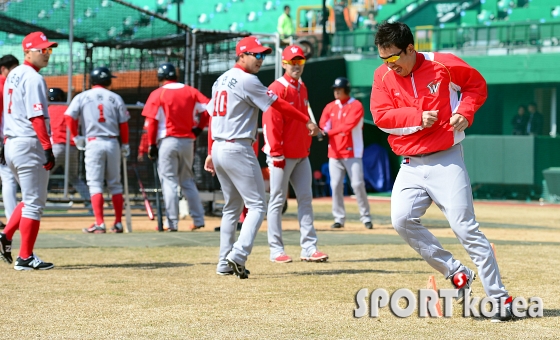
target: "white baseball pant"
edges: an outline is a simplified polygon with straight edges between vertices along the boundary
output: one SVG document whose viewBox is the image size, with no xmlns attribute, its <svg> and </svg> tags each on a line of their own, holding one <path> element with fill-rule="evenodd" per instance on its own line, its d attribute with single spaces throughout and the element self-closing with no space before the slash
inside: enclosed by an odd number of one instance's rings
<svg viewBox="0 0 560 340">
<path fill-rule="evenodd" d="M 270 259 L 273 260 L 284 252 L 284 246 L 282 238 L 282 209 L 288 195 L 289 183 L 291 183 L 296 195 L 298 206 L 298 219 L 300 226 L 300 232 L 301 257 L 307 257 L 312 255 L 317 249 L 317 236 L 316 231 L 313 225 L 312 189 L 311 185 L 312 181 L 312 172 L 310 163 L 308 158 L 285 159 L 285 168 L 274 167 L 272 157 L 268 156 L 267 159 L 270 171 L 270 197 L 268 207 L 267 219 L 268 225 L 268 241 L 270 249 Z"/>
<path fill-rule="evenodd" d="M 103 193 L 103 185 L 105 179 L 109 191 L 111 195 L 120 194 L 123 190 L 121 182 L 121 151 L 117 138 L 101 137 L 95 137 L 95 139 L 89 140 L 86 145 L 85 158 L 86 178 L 91 197 L 92 195 Z"/>
<path fill-rule="evenodd" d="M 158 172 L 161 183 L 167 218 L 170 228 L 177 228 L 179 217 L 179 199 L 177 193 L 177 187 L 180 186 L 182 193 L 186 198 L 188 203 L 188 209 L 193 220 L 195 226 L 200 226 L 204 225 L 204 209 L 194 179 L 193 167 L 194 149 L 194 140 L 189 138 L 167 137 L 159 141 L 158 154 Z"/>
<path fill-rule="evenodd" d="M 339 159 L 329 158 L 329 165 L 330 184 L 332 193 L 332 209 L 334 221 L 343 225 L 346 217 L 344 203 L 344 178 L 347 172 L 351 181 L 351 185 L 357 200 L 360 216 L 361 223 L 371 222 L 370 209 L 369 203 L 366 192 L 363 171 L 363 164 L 361 158 L 355 158 Z"/>
<path fill-rule="evenodd" d="M 14 210 L 17 205 L 17 196 L 16 198 L 18 184 L 15 177 L 10 168 L 6 165 L 0 165 L 0 175 L 2 183 L 2 196 L 6 218 L 6 223 L 8 222 Z"/>
<path fill-rule="evenodd" d="M 44 151 L 37 137 L 15 137 L 13 138 L 8 138 L 5 145 L 5 156 L 7 164 L 14 175 L 21 188 L 23 206 L 22 213 L 22 217 L 39 221 L 46 203 L 49 172 L 42 167 L 46 160 Z"/>
<path fill-rule="evenodd" d="M 220 232 L 220 250 L 217 271 L 231 271 L 227 264 L 226 256 L 240 265 L 245 265 L 248 256 L 251 252 L 256 235 L 264 219 L 266 211 L 266 200 L 263 176 L 258 161 L 252 146 L 253 141 L 249 139 L 240 139 L 235 141 L 215 140 L 212 147 L 212 158 L 215 170 L 221 185 L 225 203 L 223 210 Z M 235 232 L 238 221 L 244 206 L 249 209 L 245 219 L 237 242 L 235 242 Z"/>
<path fill-rule="evenodd" d="M 69 162 L 68 166 L 69 182 L 80 195 L 84 200 L 89 201 L 91 200 L 88 187 L 78 176 L 78 169 L 79 153 L 78 149 L 74 146 L 70 145 L 69 154 Z M 66 144 L 53 144 L 53 153 L 55 157 L 55 168 L 51 169 L 52 174 L 59 166 L 64 168 L 66 160 L 65 158 L 66 148 Z"/>
<path fill-rule="evenodd" d="M 398 174 L 393 188 L 391 200 L 391 216 L 393 226 L 400 236 L 434 268 L 447 278 L 461 268 L 462 264 L 458 260 L 454 259 L 452 254 L 443 247 L 433 234 L 421 224 L 421 218 L 433 201 L 437 205 L 447 218 L 454 233 L 477 267 L 479 275 L 487 295 L 495 299 L 509 296 L 502 282 L 496 260 L 490 244 L 485 236 L 479 229 L 479 224 L 475 218 L 470 180 L 464 163 L 462 145 L 458 144 L 447 150 L 423 156 L 408 157 L 409 164 L 403 163 Z"/>
</svg>

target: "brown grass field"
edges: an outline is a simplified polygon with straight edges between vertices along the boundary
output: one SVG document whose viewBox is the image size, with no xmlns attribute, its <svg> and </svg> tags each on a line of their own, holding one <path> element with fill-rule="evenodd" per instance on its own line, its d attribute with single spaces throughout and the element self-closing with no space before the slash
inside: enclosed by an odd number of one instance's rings
<svg viewBox="0 0 560 340">
<path fill-rule="evenodd" d="M 354 296 L 360 288 L 384 288 L 390 293 L 400 288 L 416 289 L 425 288 L 429 275 L 435 275 L 439 288 L 451 288 L 451 284 L 422 260 L 415 252 L 402 242 L 390 225 L 388 200 L 377 198 L 370 201 L 375 230 L 366 230 L 355 218 L 347 223 L 343 230 L 331 231 L 330 200 L 320 199 L 314 202 L 320 249 L 330 255 L 328 263 L 303 263 L 275 264 L 268 261 L 268 248 L 265 244 L 266 220 L 260 232 L 257 243 L 246 264 L 252 272 L 248 281 L 214 274 L 218 251 L 218 234 L 212 229 L 219 224 L 219 218 L 210 217 L 201 231 L 160 235 L 154 231 L 155 223 L 142 216 L 133 217 L 134 234 L 117 235 L 82 235 L 80 229 L 90 224 L 93 218 L 44 218 L 36 249 L 38 256 L 56 265 L 53 270 L 41 272 L 19 272 L 0 262 L 2 289 L 0 296 L 0 334 L 7 339 L 255 339 L 266 338 L 289 339 L 311 338 L 324 339 L 445 339 L 560 338 L 560 270 L 557 262 L 560 257 L 560 206 L 519 203 L 477 202 L 475 206 L 481 229 L 496 246 L 497 257 L 504 283 L 513 296 L 540 297 L 544 300 L 544 317 L 492 325 L 487 319 L 461 317 L 461 304 L 454 303 L 454 315 L 450 318 L 397 318 L 385 307 L 378 318 L 353 318 Z M 432 206 L 424 218 L 426 225 L 458 259 L 473 269 L 473 264 L 454 236 L 437 207 Z M 284 223 L 287 253 L 296 259 L 299 253 L 295 200 L 290 200 Z M 485 297 L 480 279 L 473 284 L 474 297 Z M 357 216 L 357 207 L 353 200 L 347 199 L 348 216 Z M 17 255 L 19 235 L 15 234 L 14 255 Z M 180 222 L 180 229 L 186 230 L 188 219 Z M 53 245 L 50 240 L 58 240 L 60 246 Z M 171 245 L 161 245 L 162 239 Z"/>
</svg>

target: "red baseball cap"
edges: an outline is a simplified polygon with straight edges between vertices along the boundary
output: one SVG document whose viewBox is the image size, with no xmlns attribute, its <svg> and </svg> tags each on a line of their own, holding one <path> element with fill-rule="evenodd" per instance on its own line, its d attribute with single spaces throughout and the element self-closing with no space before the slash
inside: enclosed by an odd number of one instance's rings
<svg viewBox="0 0 560 340">
<path fill-rule="evenodd" d="M 247 52 L 254 53 L 261 53 L 270 54 L 272 51 L 272 49 L 268 47 L 262 45 L 258 38 L 254 36 L 250 36 L 244 38 L 237 43 L 236 48 L 236 55 L 238 56 L 242 54 Z"/>
<path fill-rule="evenodd" d="M 28 35 L 23 39 L 22 43 L 23 51 L 28 50 L 33 48 L 36 49 L 41 49 L 51 47 L 57 47 L 59 43 L 48 41 L 47 37 L 41 32 L 33 32 Z"/>
<path fill-rule="evenodd" d="M 301 47 L 297 45 L 290 45 L 285 48 L 282 53 L 282 60 L 291 60 L 295 58 L 296 57 L 300 57 L 304 59 L 306 59 L 305 55 Z"/>
</svg>

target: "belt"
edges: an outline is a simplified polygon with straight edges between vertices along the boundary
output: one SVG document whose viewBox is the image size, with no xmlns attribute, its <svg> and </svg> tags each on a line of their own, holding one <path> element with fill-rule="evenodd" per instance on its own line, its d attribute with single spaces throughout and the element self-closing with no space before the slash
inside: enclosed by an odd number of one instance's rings
<svg viewBox="0 0 560 340">
<path fill-rule="evenodd" d="M 100 136 L 96 137 L 88 137 L 87 140 L 90 141 L 96 140 L 98 138 L 103 139 L 105 138 L 110 139 L 114 139 L 118 137 L 116 136 Z"/>
</svg>

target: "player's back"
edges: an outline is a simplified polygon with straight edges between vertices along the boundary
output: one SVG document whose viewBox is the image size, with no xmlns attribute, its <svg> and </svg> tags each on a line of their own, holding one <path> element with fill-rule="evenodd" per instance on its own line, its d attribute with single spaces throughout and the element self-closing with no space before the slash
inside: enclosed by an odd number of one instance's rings
<svg viewBox="0 0 560 340">
<path fill-rule="evenodd" d="M 102 87 L 95 87 L 77 95 L 72 101 L 66 113 L 75 119 L 80 118 L 86 137 L 113 137 L 119 135 L 119 124 L 128 121 L 128 113 L 125 105 L 121 97 L 115 93 Z"/>
<path fill-rule="evenodd" d="M 239 139 L 256 139 L 259 109 L 265 112 L 277 98 L 274 94 L 265 87 L 255 75 L 246 72 L 240 68 L 234 67 L 220 76 L 213 86 L 212 91 L 212 98 L 207 107 L 207 110 L 212 118 L 212 135 L 214 139 L 230 140 Z"/>
</svg>

